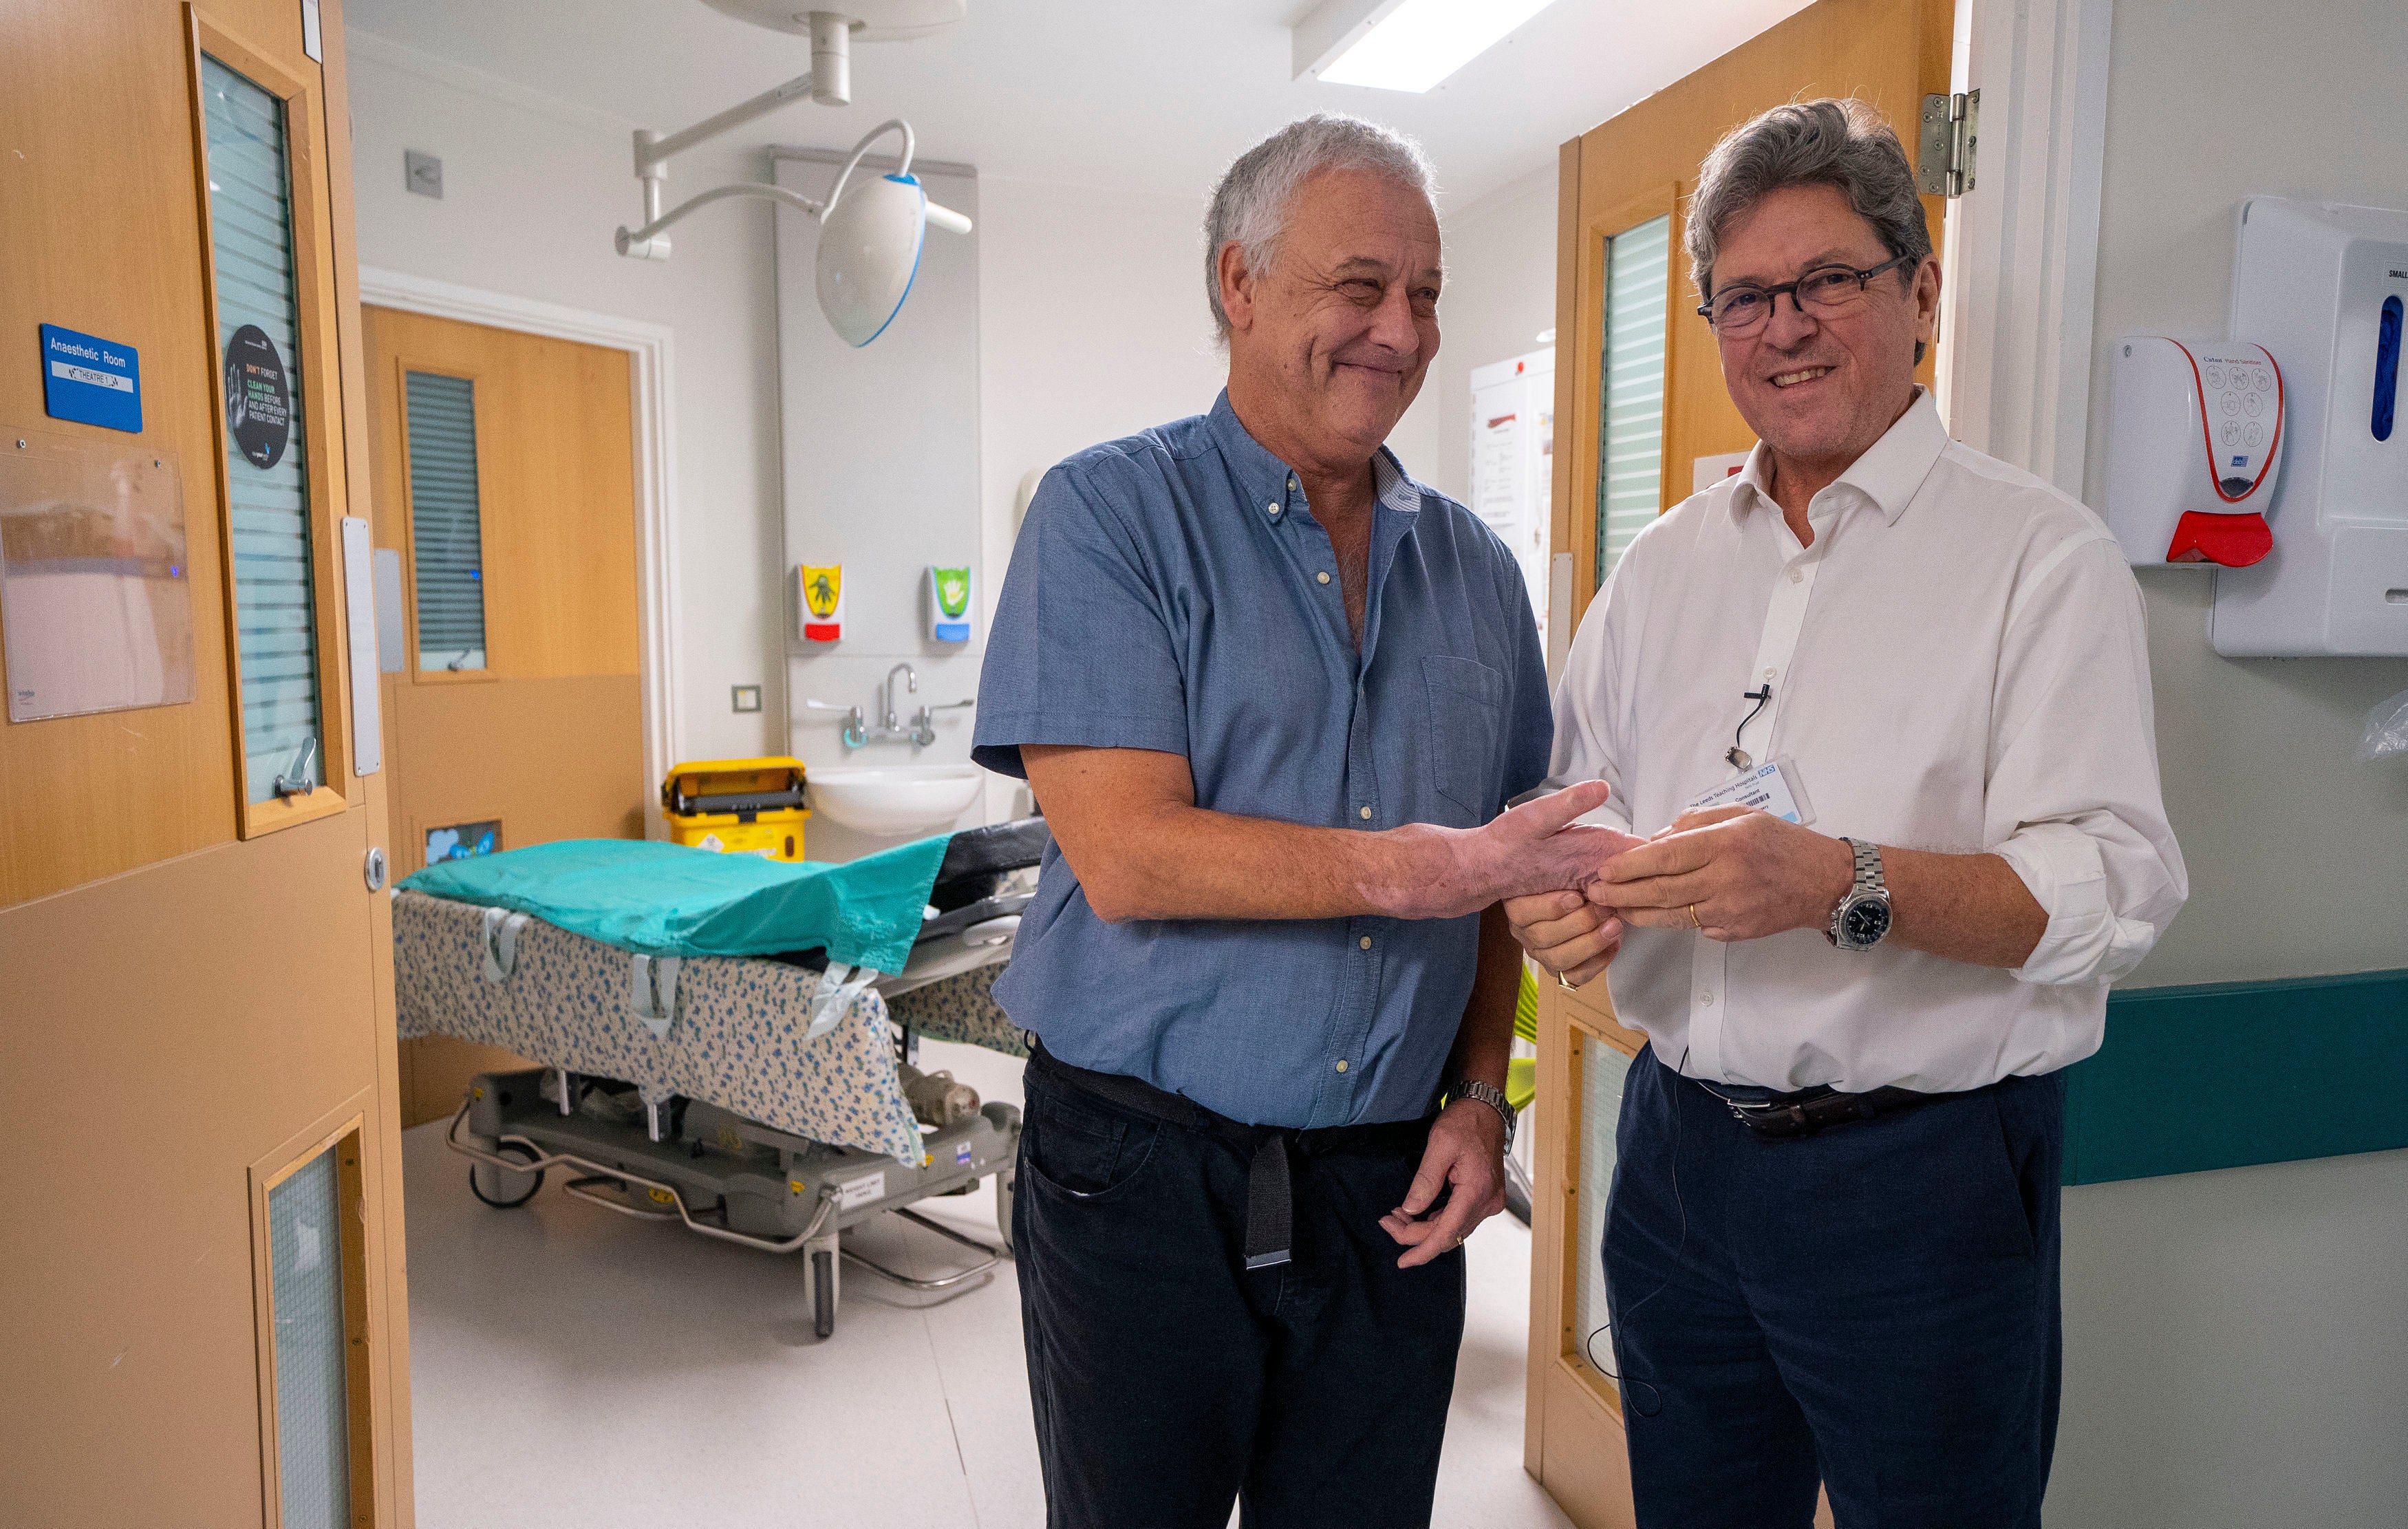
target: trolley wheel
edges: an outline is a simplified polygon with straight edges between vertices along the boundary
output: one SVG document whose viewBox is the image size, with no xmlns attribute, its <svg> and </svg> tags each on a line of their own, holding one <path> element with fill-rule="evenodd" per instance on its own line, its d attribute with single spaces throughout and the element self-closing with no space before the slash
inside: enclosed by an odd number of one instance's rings
<svg viewBox="0 0 2408 1529">
<path fill-rule="evenodd" d="M 467 1173 L 472 1192 L 483 1204 L 497 1208 L 514 1208 L 524 1205 L 543 1186 L 546 1171 L 538 1169 L 530 1175 L 509 1170 L 496 1169 L 480 1162 L 472 1162 Z M 497 1147 L 497 1155 L 515 1154 L 524 1161 L 533 1161 L 537 1154 L 522 1143 L 506 1141 Z M 523 1192 L 510 1196 L 513 1181 L 522 1178 L 532 1178 Z M 480 1176 L 490 1176 L 494 1185 L 494 1193 L 487 1193 Z"/>
<path fill-rule="evenodd" d="M 1531 1225 L 1532 1210 L 1532 1191 L 1530 1183 L 1520 1163 L 1509 1155 L 1504 1161 L 1504 1199 L 1506 1211 L 1526 1226 Z"/>
<path fill-rule="evenodd" d="M 823 1340 L 832 1335 L 836 1315 L 836 1254 L 828 1249 L 811 1253 L 815 1335 Z"/>
</svg>

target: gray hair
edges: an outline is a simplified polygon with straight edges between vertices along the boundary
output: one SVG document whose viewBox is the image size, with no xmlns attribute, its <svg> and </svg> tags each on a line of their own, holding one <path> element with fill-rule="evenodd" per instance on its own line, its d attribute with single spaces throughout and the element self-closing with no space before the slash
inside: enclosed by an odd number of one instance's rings
<svg viewBox="0 0 2408 1529">
<path fill-rule="evenodd" d="M 1892 256 L 1913 256 L 1917 265 L 1931 252 L 1931 242 L 1914 170 L 1896 134 L 1870 105 L 1857 98 L 1826 98 L 1774 107 L 1725 135 L 1705 159 L 1685 223 L 1684 242 L 1700 301 L 1710 297 L 1720 235 L 1733 219 L 1770 193 L 1792 186 L 1826 183 L 1844 191 L 1854 210 L 1870 224 Z M 1903 281 L 1911 289 L 1915 272 L 1907 270 Z"/>
<path fill-rule="evenodd" d="M 1219 339 L 1226 344 L 1231 328 L 1219 294 L 1219 252 L 1231 242 L 1239 244 L 1247 270 L 1258 273 L 1268 269 L 1287 224 L 1294 196 L 1305 180 L 1325 170 L 1362 170 L 1385 175 L 1421 194 L 1436 210 L 1437 189 L 1433 166 L 1416 141 L 1385 127 L 1347 114 L 1322 112 L 1294 122 L 1240 154 L 1225 172 L 1211 199 L 1204 224 L 1208 299 Z"/>
</svg>

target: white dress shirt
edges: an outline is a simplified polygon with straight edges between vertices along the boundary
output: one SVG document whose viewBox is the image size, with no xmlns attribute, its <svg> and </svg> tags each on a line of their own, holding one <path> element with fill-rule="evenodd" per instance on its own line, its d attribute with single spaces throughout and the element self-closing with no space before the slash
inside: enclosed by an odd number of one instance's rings
<svg viewBox="0 0 2408 1529">
<path fill-rule="evenodd" d="M 1891 846 L 2002 856 L 2048 916 L 2047 929 L 2024 966 L 2012 972 L 1956 962 L 1885 943 L 1863 954 L 1838 950 L 1815 929 L 1727 945 L 1684 930 L 1630 929 L 1608 975 L 1620 1021 L 1649 1035 L 1658 1059 L 1695 1077 L 1772 1088 L 1963 1089 L 2070 1065 L 2100 1047 L 2108 988 L 2144 956 L 2187 897 L 2186 873 L 2160 801 L 2143 599 L 2114 538 L 2092 512 L 2033 476 L 1950 440 L 1926 392 L 1808 511 L 1814 543 L 1801 547 L 1764 486 L 1770 462 L 1759 443 L 1742 471 L 1672 509 L 1634 540 L 1580 627 L 1555 696 L 1555 781 L 1603 778 L 1613 796 L 1592 819 L 1649 835 L 1667 828 L 1693 798 L 1738 773 L 1724 757 L 1760 685 L 1773 691 L 1741 742 L 1757 763 L 1780 758 L 1795 772 L 1815 831 Z"/>
</svg>

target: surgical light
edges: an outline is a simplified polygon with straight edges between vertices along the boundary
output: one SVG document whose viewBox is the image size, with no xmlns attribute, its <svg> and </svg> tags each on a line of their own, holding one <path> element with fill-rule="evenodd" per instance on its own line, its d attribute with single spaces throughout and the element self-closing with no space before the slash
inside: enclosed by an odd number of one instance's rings
<svg viewBox="0 0 2408 1529">
<path fill-rule="evenodd" d="M 779 30 L 808 30 L 812 42 L 813 70 L 676 134 L 639 129 L 635 133 L 634 166 L 642 189 L 645 224 L 615 231 L 617 252 L 633 259 L 667 260 L 673 251 L 666 230 L 699 208 L 721 199 L 746 197 L 778 201 L 822 222 L 815 287 L 824 314 L 839 336 L 855 348 L 869 343 L 888 326 L 912 287 L 927 226 L 964 236 L 973 229 L 970 219 L 930 201 L 910 168 L 915 140 L 908 123 L 891 118 L 859 139 L 824 203 L 771 183 L 740 182 L 708 190 L 664 212 L 663 190 L 672 155 L 805 97 L 839 107 L 850 103 L 850 45 L 855 32 L 871 40 L 923 36 L 959 17 L 966 0 L 846 0 L 860 16 L 824 11 L 795 12 L 756 0 L 709 0 L 716 8 Z M 852 180 L 870 143 L 891 131 L 901 136 L 901 155 L 895 172 Z"/>
<path fill-rule="evenodd" d="M 1325 0 L 1293 26 L 1294 75 L 1312 74 L 1322 81 L 1413 93 L 1427 92 L 1543 8 L 1552 0 Z"/>
</svg>

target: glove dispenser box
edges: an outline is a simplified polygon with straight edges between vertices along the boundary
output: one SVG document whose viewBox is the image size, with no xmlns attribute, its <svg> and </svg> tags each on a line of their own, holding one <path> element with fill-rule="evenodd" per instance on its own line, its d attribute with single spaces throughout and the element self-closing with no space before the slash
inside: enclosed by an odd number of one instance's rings
<svg viewBox="0 0 2408 1529">
<path fill-rule="evenodd" d="M 2232 331 L 2263 344 L 2280 363 L 2287 396 L 2285 460 L 2265 516 L 2273 539 L 2271 554 L 2251 567 L 2218 571 L 2211 626 L 2213 647 L 2230 656 L 2408 656 L 2408 428 L 2399 415 L 2403 305 L 2408 303 L 2408 212 L 2258 196 L 2242 204 L 2233 283 Z"/>
<path fill-rule="evenodd" d="M 2132 335 L 2117 341 L 2111 362 L 2111 417 L 2104 504 L 2106 520 L 2133 566 L 2177 564 L 2245 569 L 2265 559 L 2273 547 L 2272 536 L 2263 512 L 2272 498 L 2285 437 L 2285 387 L 2282 370 L 2265 346 L 2235 340 L 2186 341 L 2160 336 Z"/>
</svg>

